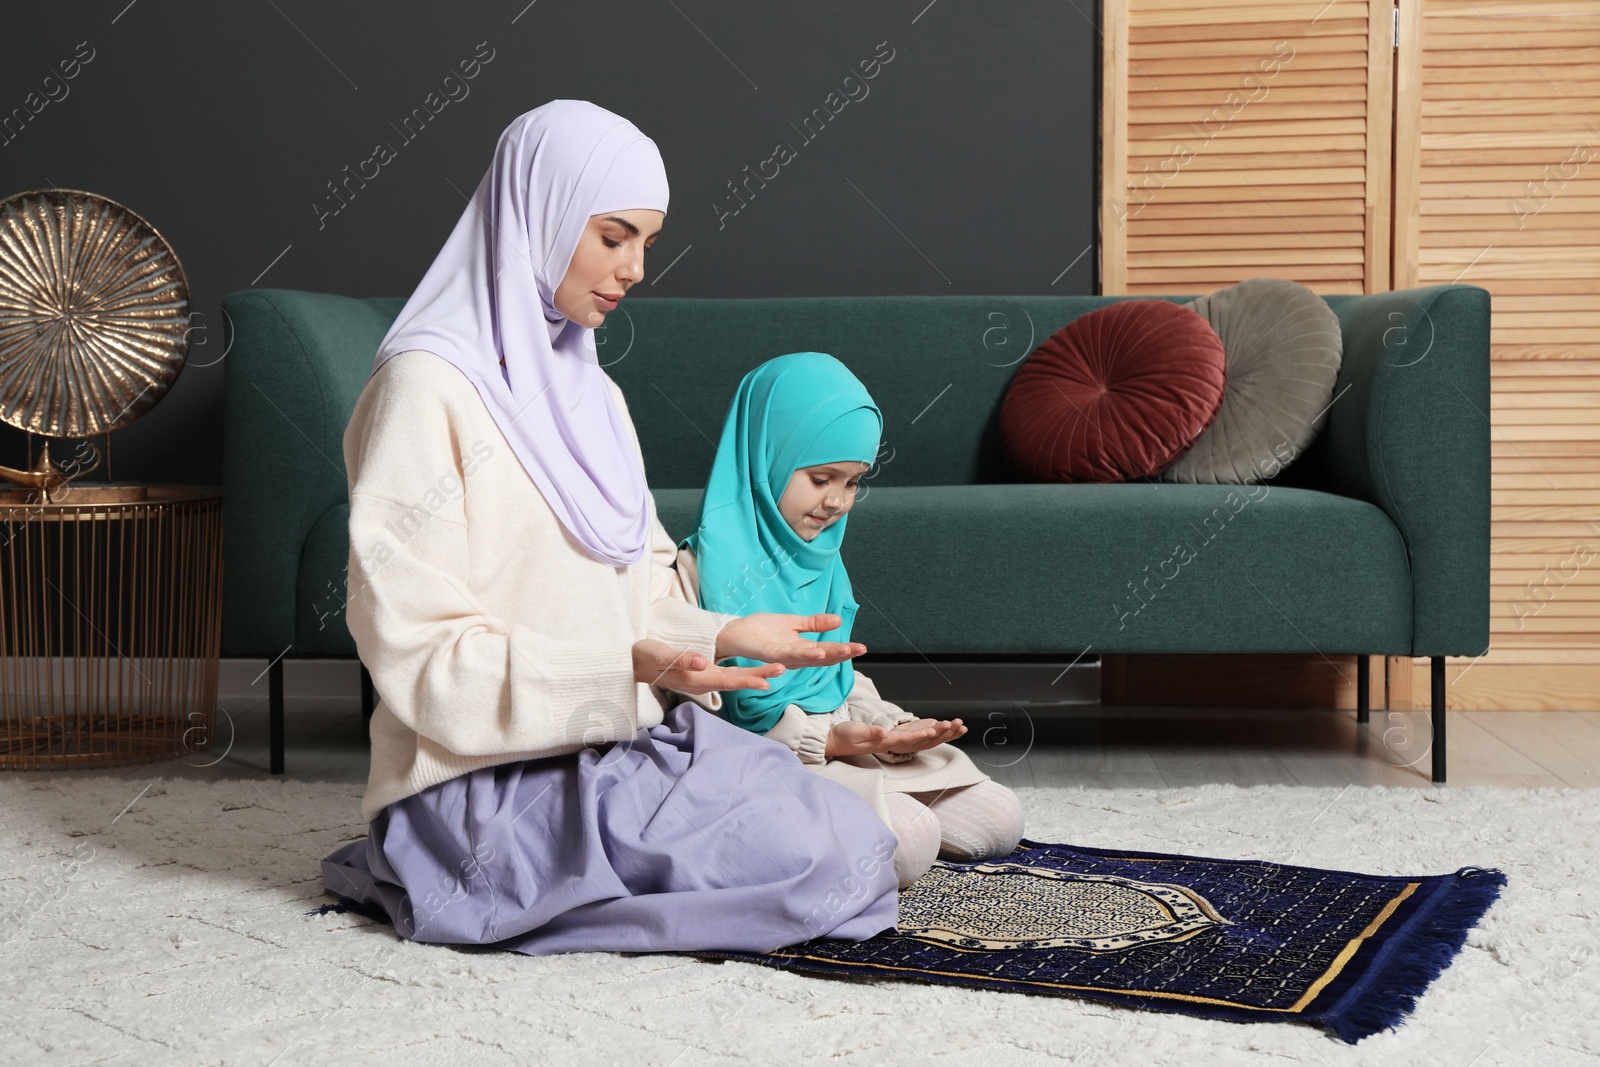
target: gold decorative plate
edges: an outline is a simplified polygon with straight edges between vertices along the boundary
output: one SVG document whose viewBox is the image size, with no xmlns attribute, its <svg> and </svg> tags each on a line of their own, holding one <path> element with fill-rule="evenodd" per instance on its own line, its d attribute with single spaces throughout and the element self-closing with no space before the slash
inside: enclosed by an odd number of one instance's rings
<svg viewBox="0 0 1600 1067">
<path fill-rule="evenodd" d="M 0 422 L 47 437 L 84 438 L 127 426 L 153 407 L 175 381 L 187 356 L 190 301 L 188 282 L 174 251 L 150 224 L 123 204 L 81 190 L 47 189 L 20 193 L 0 203 Z"/>
</svg>

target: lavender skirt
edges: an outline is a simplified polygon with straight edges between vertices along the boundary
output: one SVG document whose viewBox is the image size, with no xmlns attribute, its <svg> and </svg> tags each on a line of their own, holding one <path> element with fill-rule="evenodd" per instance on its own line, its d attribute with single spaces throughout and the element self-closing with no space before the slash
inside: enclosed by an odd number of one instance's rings
<svg viewBox="0 0 1600 1067">
<path fill-rule="evenodd" d="M 688 701 L 668 710 L 662 725 L 640 730 L 631 740 L 561 756 L 481 768 L 397 801 L 377 813 L 365 838 L 345 844 L 321 861 L 326 889 L 386 915 L 402 937 L 424 942 L 489 945 L 533 955 L 578 951 L 769 950 L 823 936 L 859 941 L 896 926 L 897 886 L 892 860 L 897 838 L 858 795 L 807 770 L 787 746 L 732 725 Z"/>
</svg>

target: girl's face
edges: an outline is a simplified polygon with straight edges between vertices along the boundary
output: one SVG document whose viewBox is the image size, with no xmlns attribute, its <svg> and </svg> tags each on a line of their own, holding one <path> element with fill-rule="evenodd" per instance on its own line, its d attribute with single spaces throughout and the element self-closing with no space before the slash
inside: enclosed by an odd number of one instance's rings
<svg viewBox="0 0 1600 1067">
<path fill-rule="evenodd" d="M 778 503 L 780 513 L 789 526 L 802 538 L 808 542 L 850 510 L 854 503 L 860 478 L 870 465 L 859 461 L 842 461 L 795 469 Z"/>
<path fill-rule="evenodd" d="M 561 315 L 585 327 L 598 328 L 630 287 L 644 278 L 643 253 L 655 242 L 665 216 L 663 212 L 651 209 L 630 209 L 590 217 L 565 274 L 554 295 L 554 302 Z"/>
</svg>

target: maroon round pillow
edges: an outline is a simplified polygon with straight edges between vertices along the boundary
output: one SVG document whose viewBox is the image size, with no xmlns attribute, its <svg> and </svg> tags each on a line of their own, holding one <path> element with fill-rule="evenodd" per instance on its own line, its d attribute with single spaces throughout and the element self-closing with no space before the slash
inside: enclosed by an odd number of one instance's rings
<svg viewBox="0 0 1600 1067">
<path fill-rule="evenodd" d="M 1223 398 L 1225 356 L 1222 341 L 1206 319 L 1185 306 L 1161 299 L 1120 300 L 1077 318 L 1054 333 L 1017 370 L 1002 403 L 999 428 L 1004 449 L 1015 468 L 1034 481 L 1111 482 L 1155 475 L 1187 449 L 1216 416 Z"/>
</svg>

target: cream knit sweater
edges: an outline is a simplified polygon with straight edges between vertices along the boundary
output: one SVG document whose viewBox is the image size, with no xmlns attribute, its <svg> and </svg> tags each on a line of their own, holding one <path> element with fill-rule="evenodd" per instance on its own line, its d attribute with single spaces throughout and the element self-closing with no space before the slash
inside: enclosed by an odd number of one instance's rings
<svg viewBox="0 0 1600 1067">
<path fill-rule="evenodd" d="M 342 439 L 350 485 L 347 623 L 380 698 L 371 720 L 371 766 L 361 814 L 369 822 L 386 805 L 479 767 L 568 753 L 597 742 L 625 739 L 662 721 L 664 709 L 690 698 L 713 712 L 722 705 L 718 694 L 687 698 L 633 680 L 631 645 L 648 636 L 714 659 L 716 634 L 734 616 L 702 610 L 683 599 L 673 568 L 675 545 L 651 510 L 651 550 L 634 566 L 614 567 L 591 558 L 563 527 L 501 433 L 472 383 L 457 368 L 431 352 L 411 351 L 392 356 L 366 384 Z M 637 450 L 638 442 L 621 390 L 606 377 Z"/>
</svg>

